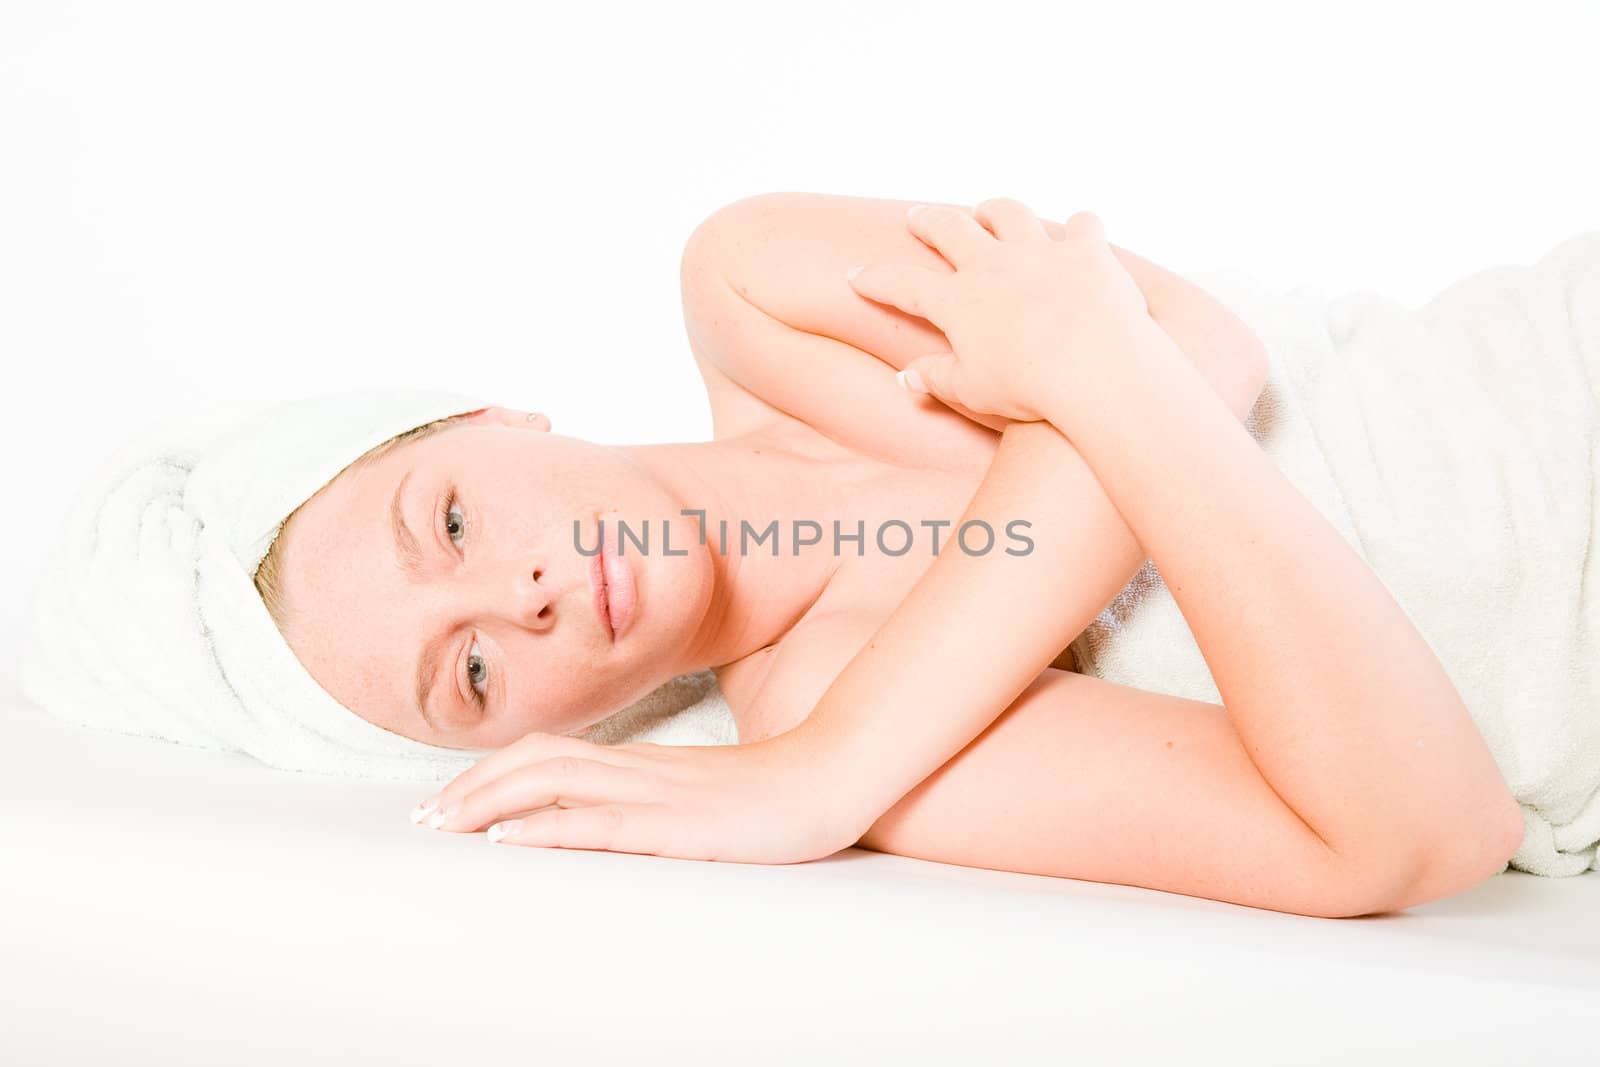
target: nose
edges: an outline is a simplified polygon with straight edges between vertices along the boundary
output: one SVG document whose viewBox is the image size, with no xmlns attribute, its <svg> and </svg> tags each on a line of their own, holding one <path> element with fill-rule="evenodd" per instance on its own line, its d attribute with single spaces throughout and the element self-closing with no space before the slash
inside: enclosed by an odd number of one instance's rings
<svg viewBox="0 0 1600 1067">
<path fill-rule="evenodd" d="M 554 602 L 559 591 L 553 587 L 548 570 L 541 565 L 522 562 L 508 563 L 504 566 L 485 569 L 475 577 L 475 595 L 481 614 L 502 618 L 514 625 L 532 630 L 547 630 L 556 624 Z"/>
</svg>

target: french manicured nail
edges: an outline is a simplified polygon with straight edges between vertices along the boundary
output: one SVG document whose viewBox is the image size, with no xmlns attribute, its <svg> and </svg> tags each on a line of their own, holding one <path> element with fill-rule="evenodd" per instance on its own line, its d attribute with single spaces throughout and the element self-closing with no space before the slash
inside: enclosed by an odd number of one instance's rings
<svg viewBox="0 0 1600 1067">
<path fill-rule="evenodd" d="M 427 819 L 427 825 L 431 828 L 438 829 L 454 814 L 457 809 L 453 806 L 449 806 L 434 811 Z"/>
<path fill-rule="evenodd" d="M 918 372 L 912 368 L 905 368 L 897 373 L 896 378 L 903 387 L 914 393 L 926 393 L 927 389 Z"/>
<path fill-rule="evenodd" d="M 491 825 L 486 832 L 486 836 L 491 843 L 497 843 L 516 830 L 520 825 L 520 820 L 512 820 Z"/>
<path fill-rule="evenodd" d="M 427 818 L 437 805 L 438 797 L 436 796 L 423 802 L 413 809 L 410 818 L 413 823 L 420 823 Z"/>
<path fill-rule="evenodd" d="M 861 264 L 850 268 L 846 273 L 847 280 L 854 281 L 864 268 Z"/>
</svg>

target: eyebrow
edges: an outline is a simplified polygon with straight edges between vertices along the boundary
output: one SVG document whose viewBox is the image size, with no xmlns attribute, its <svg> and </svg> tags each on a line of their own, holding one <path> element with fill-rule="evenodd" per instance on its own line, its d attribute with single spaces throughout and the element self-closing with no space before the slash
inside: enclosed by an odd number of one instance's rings
<svg viewBox="0 0 1600 1067">
<path fill-rule="evenodd" d="M 402 495 L 410 474 L 409 470 L 399 481 L 390 506 L 390 515 L 397 555 L 402 568 L 413 577 L 419 575 L 422 565 L 422 554 L 416 538 L 410 529 L 404 517 L 402 505 Z"/>
<path fill-rule="evenodd" d="M 403 512 L 402 495 L 410 474 L 409 470 L 399 481 L 390 506 L 390 516 L 397 556 L 403 570 L 414 577 L 420 573 L 422 566 L 422 554 L 416 538 L 406 522 Z M 428 711 L 428 700 L 437 675 L 438 661 L 441 655 L 442 640 L 436 637 L 423 650 L 418 662 L 416 697 L 418 712 L 430 728 L 437 732 L 439 728 Z"/>
<path fill-rule="evenodd" d="M 428 700 L 438 672 L 438 661 L 440 657 L 443 643 L 441 638 L 436 638 L 425 647 L 419 661 L 417 680 L 417 705 L 422 718 L 436 732 L 439 728 L 428 711 Z"/>
</svg>

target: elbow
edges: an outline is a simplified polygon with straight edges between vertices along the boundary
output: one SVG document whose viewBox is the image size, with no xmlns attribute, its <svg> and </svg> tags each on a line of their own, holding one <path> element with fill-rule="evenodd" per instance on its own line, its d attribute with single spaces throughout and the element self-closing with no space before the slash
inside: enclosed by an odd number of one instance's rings
<svg viewBox="0 0 1600 1067">
<path fill-rule="evenodd" d="M 1482 808 L 1480 814 L 1459 820 L 1460 831 L 1453 827 L 1436 827 L 1429 843 L 1413 850 L 1405 862 L 1352 863 L 1342 882 L 1343 889 L 1327 902 L 1326 917 L 1355 917 L 1397 911 L 1463 892 L 1504 871 L 1523 841 L 1526 826 L 1522 809 L 1507 789 Z"/>
<path fill-rule="evenodd" d="M 685 241 L 679 259 L 680 289 L 687 303 L 700 286 L 720 285 L 723 279 L 740 276 L 748 272 L 752 263 L 760 260 L 782 220 L 777 210 L 784 204 L 782 193 L 762 193 L 740 199 L 719 207 L 699 222 Z"/>
<path fill-rule="evenodd" d="M 769 226 L 773 211 L 784 203 L 784 193 L 767 192 L 744 197 L 718 207 L 699 222 L 686 240 L 680 261 L 698 260 L 708 256 L 722 256 L 737 249 L 743 241 Z"/>
<path fill-rule="evenodd" d="M 1485 808 L 1486 813 L 1481 821 L 1484 828 L 1482 835 L 1468 835 L 1469 842 L 1476 836 L 1482 843 L 1482 847 L 1468 852 L 1464 860 L 1457 861 L 1468 886 L 1506 870 L 1515 854 L 1520 850 L 1527 828 L 1525 813 L 1521 805 L 1505 784 L 1500 781 L 1498 790 Z"/>
<path fill-rule="evenodd" d="M 697 225 L 686 240 L 680 254 L 679 264 L 680 280 L 686 284 L 725 253 L 727 243 L 726 228 L 719 217 L 719 213 L 714 213 Z"/>
<path fill-rule="evenodd" d="M 704 267 L 708 262 L 724 259 L 737 240 L 738 220 L 744 200 L 735 202 L 715 209 L 697 224 L 685 241 L 680 257 L 680 272 L 685 274 Z"/>
</svg>

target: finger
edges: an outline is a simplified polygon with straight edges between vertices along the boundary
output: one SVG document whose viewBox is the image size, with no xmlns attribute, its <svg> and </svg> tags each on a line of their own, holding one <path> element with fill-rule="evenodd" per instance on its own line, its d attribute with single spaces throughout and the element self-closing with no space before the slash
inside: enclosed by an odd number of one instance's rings
<svg viewBox="0 0 1600 1067">
<path fill-rule="evenodd" d="M 998 432 L 1003 431 L 1013 420 L 1003 416 L 977 411 L 950 397 L 937 397 L 941 402 L 964 418 Z M 896 383 L 909 392 L 925 395 L 932 395 L 918 373 L 915 383 L 906 381 L 906 371 L 903 369 L 895 374 Z M 907 368 L 912 367 L 916 360 L 907 363 Z M 949 353 L 937 353 L 933 355 L 949 355 Z"/>
<path fill-rule="evenodd" d="M 614 752 L 607 747 L 567 736 L 533 731 L 481 760 L 449 782 L 434 796 L 418 805 L 411 814 L 412 822 L 422 822 L 436 817 L 441 812 L 459 804 L 462 797 L 515 768 L 561 756 L 569 756 L 628 766 L 628 756 Z"/>
<path fill-rule="evenodd" d="M 471 833 L 504 816 L 553 806 L 568 807 L 651 800 L 659 791 L 646 772 L 568 756 L 562 756 L 516 768 L 464 795 L 457 804 L 441 808 L 442 818 L 428 822 L 433 828 Z"/>
<path fill-rule="evenodd" d="M 915 205 L 908 210 L 908 222 L 912 233 L 935 250 L 957 270 L 972 265 L 984 256 L 995 242 L 995 238 L 966 210 L 950 205 Z"/>
<path fill-rule="evenodd" d="M 1050 238 L 1041 221 L 1027 205 L 1010 198 L 993 198 L 978 204 L 975 211 L 977 219 L 1003 241 L 1046 241 Z"/>
<path fill-rule="evenodd" d="M 672 847 L 668 837 L 671 827 L 663 804 L 604 804 L 595 806 L 557 809 L 535 813 L 489 827 L 490 842 L 529 846 L 589 849 L 656 855 L 667 854 L 683 858 L 701 858 L 682 855 L 683 849 Z"/>
<path fill-rule="evenodd" d="M 951 399 L 942 399 L 943 403 L 954 411 L 970 421 L 977 423 L 997 432 L 1001 432 L 1015 420 L 1002 416 L 977 411 L 968 407 L 961 403 Z"/>
<path fill-rule="evenodd" d="M 950 275 L 942 275 L 924 267 L 896 264 L 878 264 L 861 267 L 847 277 L 856 292 L 867 298 L 899 309 L 909 314 L 921 317 L 937 325 L 936 316 L 944 283 Z"/>
<path fill-rule="evenodd" d="M 923 393 L 948 402 L 956 399 L 956 379 L 959 369 L 959 362 L 953 354 L 937 354 L 918 358 L 908 363 L 897 376 L 903 386 L 912 392 Z"/>
<path fill-rule="evenodd" d="M 1065 237 L 1075 237 L 1104 242 L 1105 238 L 1104 229 L 1100 219 L 1090 211 L 1080 211 L 1069 217 L 1063 227 Z"/>
</svg>

